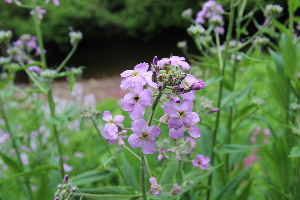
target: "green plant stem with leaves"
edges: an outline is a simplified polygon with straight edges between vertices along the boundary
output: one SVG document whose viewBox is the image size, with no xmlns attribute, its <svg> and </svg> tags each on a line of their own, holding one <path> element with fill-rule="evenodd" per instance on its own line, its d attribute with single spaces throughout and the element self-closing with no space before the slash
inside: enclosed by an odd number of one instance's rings
<svg viewBox="0 0 300 200">
<path fill-rule="evenodd" d="M 39 20 L 36 12 L 35 11 L 33 17 L 34 21 L 34 25 L 38 41 L 40 52 L 41 65 L 43 69 L 47 69 L 47 63 L 45 54 L 44 49 L 43 38 Z M 62 145 L 61 144 L 57 127 L 57 125 L 53 123 L 51 129 L 52 135 L 54 135 L 57 146 L 59 157 L 60 170 L 62 178 L 64 176 L 63 159 Z M 56 119 L 55 105 L 52 93 L 51 82 L 48 86 L 49 88 L 47 92 L 47 96 L 50 113 L 52 119 Z M 36 2 L 35 0 L 31 0 L 32 8 L 34 11 L 36 7 Z"/>
<path fill-rule="evenodd" d="M 228 51 L 229 43 L 230 42 L 233 28 L 234 20 L 235 15 L 234 0 L 230 0 L 230 11 L 229 22 L 227 31 L 225 48 L 224 53 L 222 57 L 218 56 L 220 60 L 223 56 L 223 59 L 219 61 L 221 72 L 222 79 L 220 82 L 218 96 L 218 103 L 217 105 L 219 109 L 219 112 L 217 112 L 216 120 L 214 129 L 212 137 L 211 156 L 211 162 L 213 166 L 215 163 L 215 154 L 214 149 L 216 145 L 217 135 L 219 127 L 220 118 L 221 112 L 222 110 L 221 105 L 223 94 L 223 90 L 226 66 L 227 64 Z M 207 190 L 207 194 L 206 199 L 209 200 L 211 196 L 212 192 L 212 187 L 210 187 L 208 191 Z M 208 185 L 210 186 L 212 185 L 213 173 L 209 175 L 208 181 Z M 218 54 L 221 54 L 220 49 L 218 46 Z M 217 37 L 218 39 L 218 33 L 217 35 L 216 33 Z"/>
<path fill-rule="evenodd" d="M 42 65 L 42 68 L 45 69 L 47 68 L 47 63 L 45 54 L 44 50 L 44 46 L 42 32 L 40 26 L 40 22 L 39 20 L 36 12 L 34 12 L 34 13 L 33 17 L 35 30 L 38 42 L 38 44 L 40 52 L 40 57 Z M 35 0 L 31 0 L 32 8 L 35 11 L 36 7 L 36 2 Z"/>
<path fill-rule="evenodd" d="M 22 171 L 24 170 L 23 162 L 22 161 L 20 152 L 18 147 L 17 144 L 15 135 L 12 130 L 4 107 L 4 103 L 1 97 L 0 98 L 0 107 L 2 116 L 4 120 L 5 126 L 7 130 L 7 131 L 10 136 L 15 153 L 16 152 L 18 163 Z M 32 190 L 31 190 L 29 177 L 25 177 L 24 179 L 26 188 L 29 196 L 30 200 L 34 199 L 33 198 Z"/>
<path fill-rule="evenodd" d="M 66 64 L 74 54 L 77 48 L 78 44 L 77 42 L 76 44 L 74 44 L 71 50 L 67 56 L 57 68 L 56 71 L 58 73 L 64 68 Z"/>
<path fill-rule="evenodd" d="M 125 183 L 127 184 L 127 182 L 123 173 L 118 163 L 113 154 L 110 150 L 109 145 L 108 147 L 107 141 L 105 141 L 100 131 L 97 126 L 96 121 L 93 119 L 91 119 L 92 122 L 100 137 L 101 141 L 104 146 L 106 150 L 110 155 L 112 158 L 114 163 L 118 170 L 120 175 L 121 175 L 122 179 L 124 182 Z"/>
</svg>

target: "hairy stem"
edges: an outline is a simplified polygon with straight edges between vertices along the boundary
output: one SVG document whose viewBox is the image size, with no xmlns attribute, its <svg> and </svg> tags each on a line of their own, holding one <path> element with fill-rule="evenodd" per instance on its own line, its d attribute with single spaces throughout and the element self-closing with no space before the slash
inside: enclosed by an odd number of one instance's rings
<svg viewBox="0 0 300 200">
<path fill-rule="evenodd" d="M 220 66 L 221 70 L 221 74 L 223 78 L 220 83 L 218 97 L 218 104 L 219 112 L 217 112 L 216 121 L 214 129 L 212 138 L 211 155 L 211 162 L 213 166 L 215 163 L 215 154 L 214 149 L 216 145 L 216 142 L 219 125 L 220 117 L 222 109 L 221 108 L 221 103 L 223 95 L 224 76 L 227 62 L 227 58 L 228 52 L 229 42 L 231 39 L 232 32 L 233 28 L 234 17 L 235 15 L 234 0 L 231 0 L 230 7 L 230 15 L 226 38 L 225 52 L 224 53 L 222 65 Z M 206 199 L 209 200 L 211 195 L 212 189 L 212 187 L 209 187 L 207 194 Z M 210 186 L 212 183 L 213 173 L 211 173 L 208 180 L 208 185 Z M 218 51 L 221 51 L 218 47 Z"/>
<path fill-rule="evenodd" d="M 118 164 L 118 163 L 113 154 L 110 150 L 109 145 L 108 147 L 107 141 L 105 141 L 99 129 L 98 128 L 96 123 L 94 119 L 91 119 L 92 122 L 100 137 L 102 144 L 104 144 L 106 150 L 110 155 L 113 159 L 113 161 L 119 172 L 124 182 L 124 183 L 128 184 L 128 183 L 125 178 L 119 165 Z"/>
<path fill-rule="evenodd" d="M 63 66 L 64 68 L 67 62 L 68 62 L 75 52 L 77 48 L 78 44 L 76 43 L 72 48 L 68 55 L 67 56 L 58 67 L 56 70 L 57 73 L 61 71 L 60 70 L 64 69 L 63 68 Z"/>
<path fill-rule="evenodd" d="M 58 127 L 54 124 L 52 124 L 52 133 L 55 137 L 55 139 L 58 151 L 59 156 L 59 160 L 61 176 L 64 177 L 63 157 L 62 149 L 58 131 L 57 128 Z M 51 88 L 48 89 L 50 89 L 47 95 L 48 99 L 49 106 L 50 110 L 51 117 L 52 119 L 56 118 L 55 108 L 55 104 L 54 102 L 52 93 Z"/>
<path fill-rule="evenodd" d="M 38 42 L 38 44 L 40 52 L 40 57 L 42 64 L 42 68 L 45 69 L 47 68 L 47 63 L 45 54 L 44 50 L 44 46 L 42 33 L 41 31 L 40 22 L 38 18 L 36 11 L 35 13 L 36 6 L 36 2 L 35 0 L 31 0 L 32 8 L 34 11 L 33 20 L 34 18 L 34 26 Z"/>
</svg>

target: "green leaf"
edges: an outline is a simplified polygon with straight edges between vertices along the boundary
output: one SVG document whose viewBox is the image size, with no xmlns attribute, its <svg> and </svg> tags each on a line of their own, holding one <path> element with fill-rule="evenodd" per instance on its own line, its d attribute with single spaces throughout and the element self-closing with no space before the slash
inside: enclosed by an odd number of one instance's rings
<svg viewBox="0 0 300 200">
<path fill-rule="evenodd" d="M 217 78 L 213 78 L 206 81 L 205 80 L 206 86 L 209 86 L 219 82 L 223 79 L 223 77 L 219 77 Z"/>
<path fill-rule="evenodd" d="M 289 12 L 295 12 L 299 6 L 299 0 L 289 0 L 288 3 Z"/>
<path fill-rule="evenodd" d="M 128 162 L 125 156 L 123 156 L 123 173 L 125 177 L 126 181 L 128 184 L 129 185 L 136 190 L 139 190 L 139 187 L 137 181 L 137 177 L 136 177 L 133 169 L 129 163 Z"/>
<path fill-rule="evenodd" d="M 46 166 L 41 166 L 31 170 L 21 172 L 21 173 L 16 174 L 13 176 L 6 179 L 4 179 L 0 180 L 0 183 L 9 181 L 20 177 L 27 176 L 31 176 L 37 174 L 39 174 L 45 171 L 54 170 L 60 171 L 58 170 L 60 169 L 56 166 L 48 165 L 44 165 Z"/>
<path fill-rule="evenodd" d="M 295 158 L 300 157 L 300 146 L 294 146 L 292 149 L 290 154 L 289 157 Z"/>
<path fill-rule="evenodd" d="M 110 187 L 106 187 L 91 189 L 78 189 L 79 192 L 94 194 L 133 194 L 134 192 L 132 188 L 133 187 L 116 186 L 108 186 Z"/>
<path fill-rule="evenodd" d="M 284 33 L 288 33 L 289 32 L 287 28 L 286 28 L 284 24 L 281 23 L 275 19 L 272 19 L 272 24 L 279 30 Z"/>
<path fill-rule="evenodd" d="M 0 152 L 0 156 L 4 162 L 5 162 L 7 166 L 15 172 L 18 172 L 22 171 L 22 170 L 18 163 L 14 160 L 4 154 Z"/>
<path fill-rule="evenodd" d="M 170 160 L 165 169 L 163 172 L 163 173 L 159 181 L 159 184 L 164 185 L 172 183 L 172 181 L 176 171 L 177 171 L 178 167 L 178 161 L 176 160 Z"/>
<path fill-rule="evenodd" d="M 106 179 L 113 174 L 111 172 L 107 170 L 102 170 L 104 171 L 88 171 L 78 175 L 72 179 L 73 184 L 78 186 L 81 185 L 86 185 L 95 182 L 100 181 Z"/>
<path fill-rule="evenodd" d="M 226 185 L 220 192 L 215 199 L 218 200 L 227 200 L 231 199 L 236 190 L 242 182 L 248 175 L 251 169 L 252 168 L 246 168 L 241 172 Z"/>
<path fill-rule="evenodd" d="M 226 144 L 220 147 L 220 148 L 215 150 L 216 153 L 229 153 L 227 154 L 236 153 L 240 153 L 250 151 L 260 146 L 258 145 L 251 145 L 235 144 Z"/>
</svg>

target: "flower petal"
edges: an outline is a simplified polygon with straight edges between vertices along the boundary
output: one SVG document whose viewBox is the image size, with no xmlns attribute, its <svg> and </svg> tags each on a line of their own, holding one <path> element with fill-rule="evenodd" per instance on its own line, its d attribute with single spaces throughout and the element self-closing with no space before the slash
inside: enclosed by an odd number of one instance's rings
<svg viewBox="0 0 300 200">
<path fill-rule="evenodd" d="M 102 114 L 102 118 L 103 120 L 108 122 L 109 121 L 112 119 L 112 115 L 110 111 L 104 111 L 103 116 Z"/>
<path fill-rule="evenodd" d="M 113 120 L 115 123 L 122 123 L 124 120 L 125 116 L 120 115 L 116 115 Z"/>
<path fill-rule="evenodd" d="M 131 147 L 133 148 L 137 148 L 142 146 L 142 139 L 140 139 L 140 137 L 136 134 L 131 134 L 128 139 L 128 141 Z"/>
</svg>

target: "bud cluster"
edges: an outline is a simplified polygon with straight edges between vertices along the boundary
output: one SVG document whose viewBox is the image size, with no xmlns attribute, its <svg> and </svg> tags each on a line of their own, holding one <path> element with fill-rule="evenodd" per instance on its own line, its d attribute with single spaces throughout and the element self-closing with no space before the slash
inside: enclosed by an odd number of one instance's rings
<svg viewBox="0 0 300 200">
<path fill-rule="evenodd" d="M 12 36 L 12 32 L 9 30 L 5 31 L 0 31 L 0 43 L 4 42 L 8 42 L 11 38 Z"/>
<path fill-rule="evenodd" d="M 82 39 L 83 36 L 81 32 L 79 31 L 73 31 L 69 33 L 70 41 L 70 42 L 72 45 L 73 46 L 77 45 Z"/>
<path fill-rule="evenodd" d="M 265 16 L 269 19 L 276 18 L 282 13 L 283 9 L 280 5 L 274 5 L 270 4 L 266 6 L 265 11 Z"/>
<path fill-rule="evenodd" d="M 73 186 L 71 181 L 69 180 L 69 176 L 67 175 L 64 176 L 63 184 L 59 184 L 56 192 L 54 198 L 54 200 L 71 200 L 74 195 L 75 191 L 76 193 L 77 188 Z"/>
</svg>

